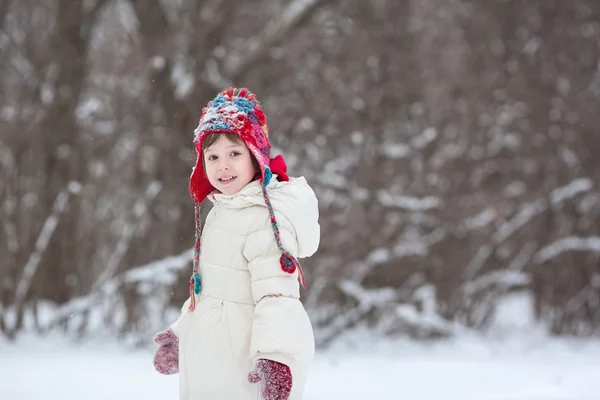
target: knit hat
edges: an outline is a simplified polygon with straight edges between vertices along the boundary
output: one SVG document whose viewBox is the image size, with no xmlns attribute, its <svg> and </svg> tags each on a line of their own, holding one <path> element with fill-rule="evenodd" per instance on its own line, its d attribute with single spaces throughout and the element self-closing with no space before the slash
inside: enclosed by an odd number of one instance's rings
<svg viewBox="0 0 600 400">
<path fill-rule="evenodd" d="M 256 160 L 259 166 L 260 181 L 265 202 L 270 214 L 270 219 L 276 243 L 281 253 L 280 264 L 283 271 L 293 274 L 298 267 L 300 283 L 305 287 L 304 274 L 296 258 L 283 247 L 274 211 L 269 198 L 267 188 L 273 174 L 277 175 L 279 181 L 288 181 L 287 168 L 282 155 L 270 159 L 270 150 L 269 133 L 266 118 L 255 95 L 246 88 L 230 88 L 218 94 L 203 110 L 199 123 L 195 131 L 194 141 L 197 154 L 197 160 L 191 175 L 189 188 L 191 196 L 195 204 L 195 248 L 193 273 L 190 282 L 190 312 L 195 309 L 195 295 L 199 294 L 201 289 L 199 270 L 201 225 L 200 215 L 200 205 L 215 188 L 210 183 L 206 175 L 202 162 L 203 155 L 202 144 L 205 138 L 212 133 L 228 133 L 237 135 L 241 138 Z"/>
</svg>

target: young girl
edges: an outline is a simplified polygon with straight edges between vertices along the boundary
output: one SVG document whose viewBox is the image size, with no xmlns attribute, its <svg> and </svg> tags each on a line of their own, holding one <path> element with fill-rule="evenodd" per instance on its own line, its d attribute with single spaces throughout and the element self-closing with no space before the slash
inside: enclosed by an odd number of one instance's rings
<svg viewBox="0 0 600 400">
<path fill-rule="evenodd" d="M 190 193 L 196 205 L 196 239 L 193 276 L 190 281 L 190 297 L 183 306 L 181 316 L 168 330 L 158 333 L 154 339 L 159 346 L 154 359 L 155 368 L 162 374 L 179 373 L 180 400 L 298 400 L 302 398 L 309 362 L 314 354 L 314 339 L 311 323 L 299 298 L 299 280 L 304 285 L 304 275 L 295 257 L 308 257 L 316 252 L 320 238 L 317 199 L 304 178 L 288 178 L 283 157 L 270 158 L 270 147 L 266 118 L 254 94 L 246 89 L 229 89 L 221 93 L 204 108 L 194 139 L 198 158 L 190 179 Z M 204 229 L 200 230 L 200 205 L 207 197 L 214 205 L 207 217 Z"/>
</svg>

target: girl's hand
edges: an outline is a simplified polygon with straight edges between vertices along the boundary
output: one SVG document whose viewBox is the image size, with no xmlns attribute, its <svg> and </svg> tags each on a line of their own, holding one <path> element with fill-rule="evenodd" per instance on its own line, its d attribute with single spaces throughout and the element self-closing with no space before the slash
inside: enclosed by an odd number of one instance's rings
<svg viewBox="0 0 600 400">
<path fill-rule="evenodd" d="M 178 337 L 170 329 L 166 331 L 157 333 L 152 340 L 159 345 L 154 357 L 154 367 L 159 373 L 167 375 L 178 373 L 179 369 L 178 363 L 179 359 Z"/>
<path fill-rule="evenodd" d="M 248 382 L 255 383 L 262 381 L 262 388 L 261 392 L 263 400 L 288 400 L 292 386 L 292 376 L 290 368 L 286 365 L 272 360 L 263 359 L 259 359 L 253 371 L 248 374 Z"/>
</svg>

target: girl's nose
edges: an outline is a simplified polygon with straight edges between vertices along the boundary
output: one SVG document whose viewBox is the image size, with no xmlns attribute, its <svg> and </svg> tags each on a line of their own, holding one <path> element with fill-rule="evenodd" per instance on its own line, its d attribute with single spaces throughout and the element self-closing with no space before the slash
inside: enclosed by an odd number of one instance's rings
<svg viewBox="0 0 600 400">
<path fill-rule="evenodd" d="M 229 170 L 230 167 L 229 167 L 228 163 L 220 163 L 219 165 L 219 169 L 220 171 Z"/>
</svg>

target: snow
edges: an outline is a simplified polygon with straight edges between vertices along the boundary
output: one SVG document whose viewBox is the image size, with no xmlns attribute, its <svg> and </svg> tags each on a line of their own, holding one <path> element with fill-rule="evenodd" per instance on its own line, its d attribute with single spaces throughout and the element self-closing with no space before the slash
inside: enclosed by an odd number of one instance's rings
<svg viewBox="0 0 600 400">
<path fill-rule="evenodd" d="M 394 159 L 399 159 L 407 157 L 412 154 L 410 147 L 402 143 L 386 143 L 381 146 L 381 153 L 389 158 Z"/>
<path fill-rule="evenodd" d="M 438 134 L 436 128 L 426 128 L 422 134 L 412 139 L 411 143 L 415 149 L 422 149 L 432 142 L 437 138 Z"/>
<path fill-rule="evenodd" d="M 96 113 L 103 111 L 104 107 L 103 103 L 99 98 L 91 97 L 83 101 L 79 104 L 76 110 L 76 115 L 79 120 L 83 120 L 92 117 Z"/>
<path fill-rule="evenodd" d="M 568 184 L 562 187 L 557 188 L 552 191 L 551 196 L 551 200 L 553 205 L 558 205 L 562 204 L 566 200 L 572 198 L 581 193 L 586 192 L 592 189 L 593 185 L 592 180 L 588 178 L 579 178 L 572 181 Z"/>
<path fill-rule="evenodd" d="M 420 198 L 419 197 L 405 196 L 400 195 L 394 196 L 387 191 L 383 190 L 379 190 L 377 193 L 377 197 L 380 203 L 384 206 L 404 209 L 410 211 L 425 211 L 436 208 L 440 208 L 444 205 L 442 199 L 432 196 L 428 196 Z"/>
<path fill-rule="evenodd" d="M 172 73 L 171 80 L 175 87 L 175 95 L 177 99 L 183 99 L 187 97 L 192 91 L 195 85 L 196 80 L 192 72 L 188 71 L 181 61 L 175 64 Z"/>
<path fill-rule="evenodd" d="M 413 154 L 414 150 L 422 150 L 436 139 L 438 135 L 436 128 L 427 128 L 419 135 L 411 139 L 410 144 L 400 143 L 384 143 L 381 147 L 381 153 L 391 159 L 401 159 L 406 158 Z"/>
<path fill-rule="evenodd" d="M 57 307 L 53 307 L 43 303 L 39 303 L 46 309 L 40 319 L 41 327 L 50 327 L 70 316 L 86 311 L 92 310 L 97 303 L 107 296 L 112 296 L 117 287 L 124 283 L 147 283 L 152 282 L 167 285 L 171 285 L 176 278 L 175 273 L 179 270 L 189 267 L 189 263 L 193 260 L 194 251 L 192 247 L 177 255 L 166 257 L 162 259 L 153 261 L 144 265 L 132 268 L 123 273 L 103 282 L 96 287 L 96 291 L 89 294 L 73 298 L 67 302 Z"/>
<path fill-rule="evenodd" d="M 361 326 L 344 333 L 326 350 L 318 349 L 306 388 L 304 400 L 363 400 L 367 398 L 401 400 L 597 400 L 600 387 L 600 339 L 548 338 L 543 325 L 533 318 L 533 298 L 523 293 L 505 296 L 499 305 L 489 330 L 482 334 L 462 329 L 453 339 L 416 342 L 403 338 L 391 340 Z M 80 400 L 119 400 L 174 399 L 178 397 L 178 380 L 176 375 L 166 376 L 158 374 L 151 365 L 155 345 L 136 349 L 97 338 L 76 342 L 70 341 L 65 334 L 55 332 L 42 338 L 26 332 L 15 342 L 10 342 L 0 335 L 0 399 L 37 400 Z M 386 301 L 389 295 L 380 291 L 370 301 Z M 427 289 L 420 296 L 426 300 L 435 294 Z M 356 286 L 344 285 L 347 290 L 360 291 Z"/>
<path fill-rule="evenodd" d="M 509 288 L 516 286 L 526 285 L 530 283 L 530 279 L 529 275 L 522 271 L 509 269 L 502 270 L 498 270 L 487 272 L 476 279 L 468 282 L 463 286 L 466 293 L 478 293 L 488 289 L 493 286 L 499 286 Z"/>
<path fill-rule="evenodd" d="M 356 350 L 348 343 L 318 353 L 306 389 L 305 400 L 358 399 L 482 400 L 597 400 L 600 389 L 600 344 L 596 342 L 522 339 L 515 342 L 497 342 L 470 338 L 438 344 L 379 341 L 366 345 L 373 337 L 364 336 L 354 339 L 363 343 Z M 99 400 L 172 399 L 177 398 L 177 376 L 160 376 L 152 367 L 152 349 L 128 350 L 115 344 L 85 343 L 73 344 L 58 336 L 52 336 L 42 339 L 27 335 L 13 345 L 0 338 L 0 399 L 39 400 L 65 400 L 76 399 Z"/>
<path fill-rule="evenodd" d="M 558 240 L 546 246 L 536 254 L 534 260 L 538 263 L 543 263 L 556 257 L 564 252 L 573 251 L 590 251 L 600 253 L 600 237 L 595 236 L 587 237 L 582 237 L 570 236 Z"/>
<path fill-rule="evenodd" d="M 497 244 L 504 242 L 509 237 L 532 220 L 535 217 L 547 209 L 547 202 L 543 199 L 539 199 L 535 201 L 525 204 L 512 219 L 502 224 L 492 237 L 493 242 Z"/>
<path fill-rule="evenodd" d="M 485 227 L 496 219 L 497 215 L 496 211 L 493 208 L 489 207 L 484 210 L 475 216 L 467 219 L 464 223 L 467 229 L 471 230 L 475 230 L 480 229 Z"/>
</svg>

